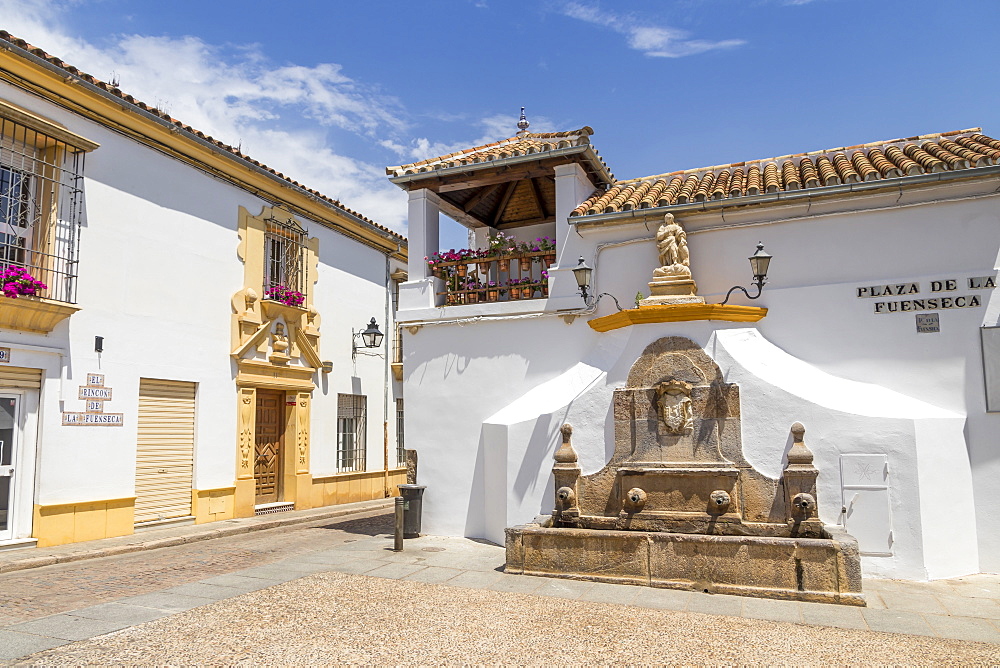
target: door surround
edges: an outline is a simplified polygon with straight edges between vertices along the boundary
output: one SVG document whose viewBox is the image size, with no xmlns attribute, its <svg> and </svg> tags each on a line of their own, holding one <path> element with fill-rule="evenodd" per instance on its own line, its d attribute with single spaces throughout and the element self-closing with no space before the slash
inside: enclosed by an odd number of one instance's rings
<svg viewBox="0 0 1000 668">
<path fill-rule="evenodd" d="M 257 502 L 257 483 L 254 472 L 256 456 L 256 419 L 258 390 L 276 390 L 284 405 L 279 412 L 279 420 L 283 421 L 283 446 L 280 450 L 279 479 L 279 501 L 293 503 L 296 510 L 310 508 L 310 491 L 313 479 L 309 471 L 309 458 L 311 391 L 301 387 L 292 387 L 269 383 L 265 386 L 237 386 L 237 431 L 235 517 L 249 517 L 254 515 Z"/>
</svg>

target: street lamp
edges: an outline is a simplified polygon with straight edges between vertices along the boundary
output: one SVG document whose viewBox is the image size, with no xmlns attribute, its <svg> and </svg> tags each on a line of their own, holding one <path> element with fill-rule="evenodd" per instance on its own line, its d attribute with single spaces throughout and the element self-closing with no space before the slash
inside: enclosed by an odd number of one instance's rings
<svg viewBox="0 0 1000 668">
<path fill-rule="evenodd" d="M 379 329 L 374 317 L 372 317 L 366 329 L 356 333 L 352 328 L 352 360 L 359 352 L 356 342 L 357 337 L 361 337 L 364 348 L 377 348 L 381 346 L 384 336 Z M 360 354 L 380 356 L 380 353 L 366 352 L 362 350 Z"/>
<path fill-rule="evenodd" d="M 594 269 L 587 265 L 582 255 L 578 261 L 578 265 L 572 270 L 578 285 L 580 293 L 586 306 L 590 308 L 596 307 L 597 304 L 603 296 L 609 296 L 614 301 L 618 311 L 623 311 L 616 298 L 609 293 L 601 293 L 596 298 L 590 297 L 588 293 L 591 285 L 591 281 Z"/>
<path fill-rule="evenodd" d="M 758 299 L 761 295 L 763 286 L 766 282 L 766 278 L 770 260 L 772 256 L 763 251 L 763 244 L 759 242 L 755 253 L 748 258 L 751 264 L 754 281 L 758 291 L 756 295 L 751 296 L 746 289 L 741 286 L 735 286 L 730 289 L 721 305 L 725 305 L 734 291 L 738 289 L 744 292 L 748 299 Z"/>
</svg>

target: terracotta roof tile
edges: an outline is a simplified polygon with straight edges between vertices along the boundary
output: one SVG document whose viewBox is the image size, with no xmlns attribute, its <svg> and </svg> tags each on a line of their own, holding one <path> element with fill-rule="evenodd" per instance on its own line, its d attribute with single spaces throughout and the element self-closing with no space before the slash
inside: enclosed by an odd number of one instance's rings
<svg viewBox="0 0 1000 668">
<path fill-rule="evenodd" d="M 669 206 L 697 201 L 728 199 L 762 194 L 909 177 L 923 174 L 971 169 L 1000 163 L 1000 141 L 981 134 L 979 127 L 974 129 L 905 138 L 779 157 L 669 173 L 614 183 L 608 191 L 598 191 L 574 210 L 570 216 L 583 216 L 627 210 Z M 627 192 L 618 205 L 618 195 Z"/>
<path fill-rule="evenodd" d="M 303 186 L 281 173 L 245 155 L 241 151 L 173 118 L 165 112 L 139 101 L 117 88 L 86 73 L 39 48 L 34 46 L 4 30 L 0 30 L 0 42 L 5 42 L 44 60 L 54 66 L 121 99 L 123 103 L 133 106 L 163 119 L 173 124 L 177 130 L 197 137 L 206 141 L 225 152 L 232 154 L 236 158 L 261 168 L 292 185 L 305 191 L 313 196 L 378 229 L 391 235 L 405 244 L 405 237 L 359 213 L 347 207 L 340 202 L 323 194 L 316 190 Z"/>
<path fill-rule="evenodd" d="M 547 133 L 524 133 L 484 145 L 470 148 L 404 165 L 386 167 L 387 176 L 394 177 L 431 172 L 442 169 L 490 162 L 494 160 L 540 154 L 564 148 L 590 145 L 589 137 L 594 133 L 592 128 L 586 126 L 578 130 Z M 604 161 L 595 150 L 591 148 L 594 157 L 613 180 L 609 169 Z"/>
</svg>

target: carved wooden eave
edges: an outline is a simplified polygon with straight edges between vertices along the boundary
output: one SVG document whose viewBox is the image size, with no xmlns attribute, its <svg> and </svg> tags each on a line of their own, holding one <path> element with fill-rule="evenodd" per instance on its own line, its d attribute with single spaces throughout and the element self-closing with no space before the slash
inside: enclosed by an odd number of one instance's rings
<svg viewBox="0 0 1000 668">
<path fill-rule="evenodd" d="M 767 308 L 736 305 L 693 303 L 691 304 L 657 305 L 643 306 L 592 319 L 588 323 L 590 327 L 599 332 L 605 332 L 624 327 L 641 324 L 706 320 L 712 320 L 736 322 L 756 322 L 766 316 Z"/>
<path fill-rule="evenodd" d="M 48 334 L 61 322 L 79 310 L 79 307 L 52 300 L 34 297 L 20 297 L 15 299 L 0 297 L 0 329 Z"/>
<path fill-rule="evenodd" d="M 533 154 L 494 160 L 478 164 L 444 168 L 393 178 L 393 182 L 407 190 L 427 188 L 438 194 L 442 213 L 472 228 L 489 227 L 502 230 L 555 221 L 556 200 L 555 191 L 555 167 L 575 162 L 581 165 L 596 188 L 603 188 L 608 179 L 607 171 L 588 144 L 541 154 Z"/>
</svg>

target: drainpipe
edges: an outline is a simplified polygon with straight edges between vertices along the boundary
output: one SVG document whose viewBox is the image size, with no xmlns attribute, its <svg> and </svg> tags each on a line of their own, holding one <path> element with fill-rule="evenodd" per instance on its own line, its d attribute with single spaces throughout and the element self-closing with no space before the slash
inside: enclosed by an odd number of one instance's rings
<svg viewBox="0 0 1000 668">
<path fill-rule="evenodd" d="M 383 427 L 384 453 L 383 485 L 385 498 L 390 497 L 389 480 L 389 451 L 388 428 L 388 400 L 389 386 L 388 382 L 389 372 L 389 353 L 390 341 L 386 341 L 383 374 Z M 390 253 L 385 252 L 384 291 L 385 298 L 384 313 L 385 339 L 389 338 L 388 334 L 390 330 L 389 326 L 390 304 L 390 283 L 391 279 L 390 264 Z M 397 254 L 402 247 L 397 244 Z"/>
</svg>

